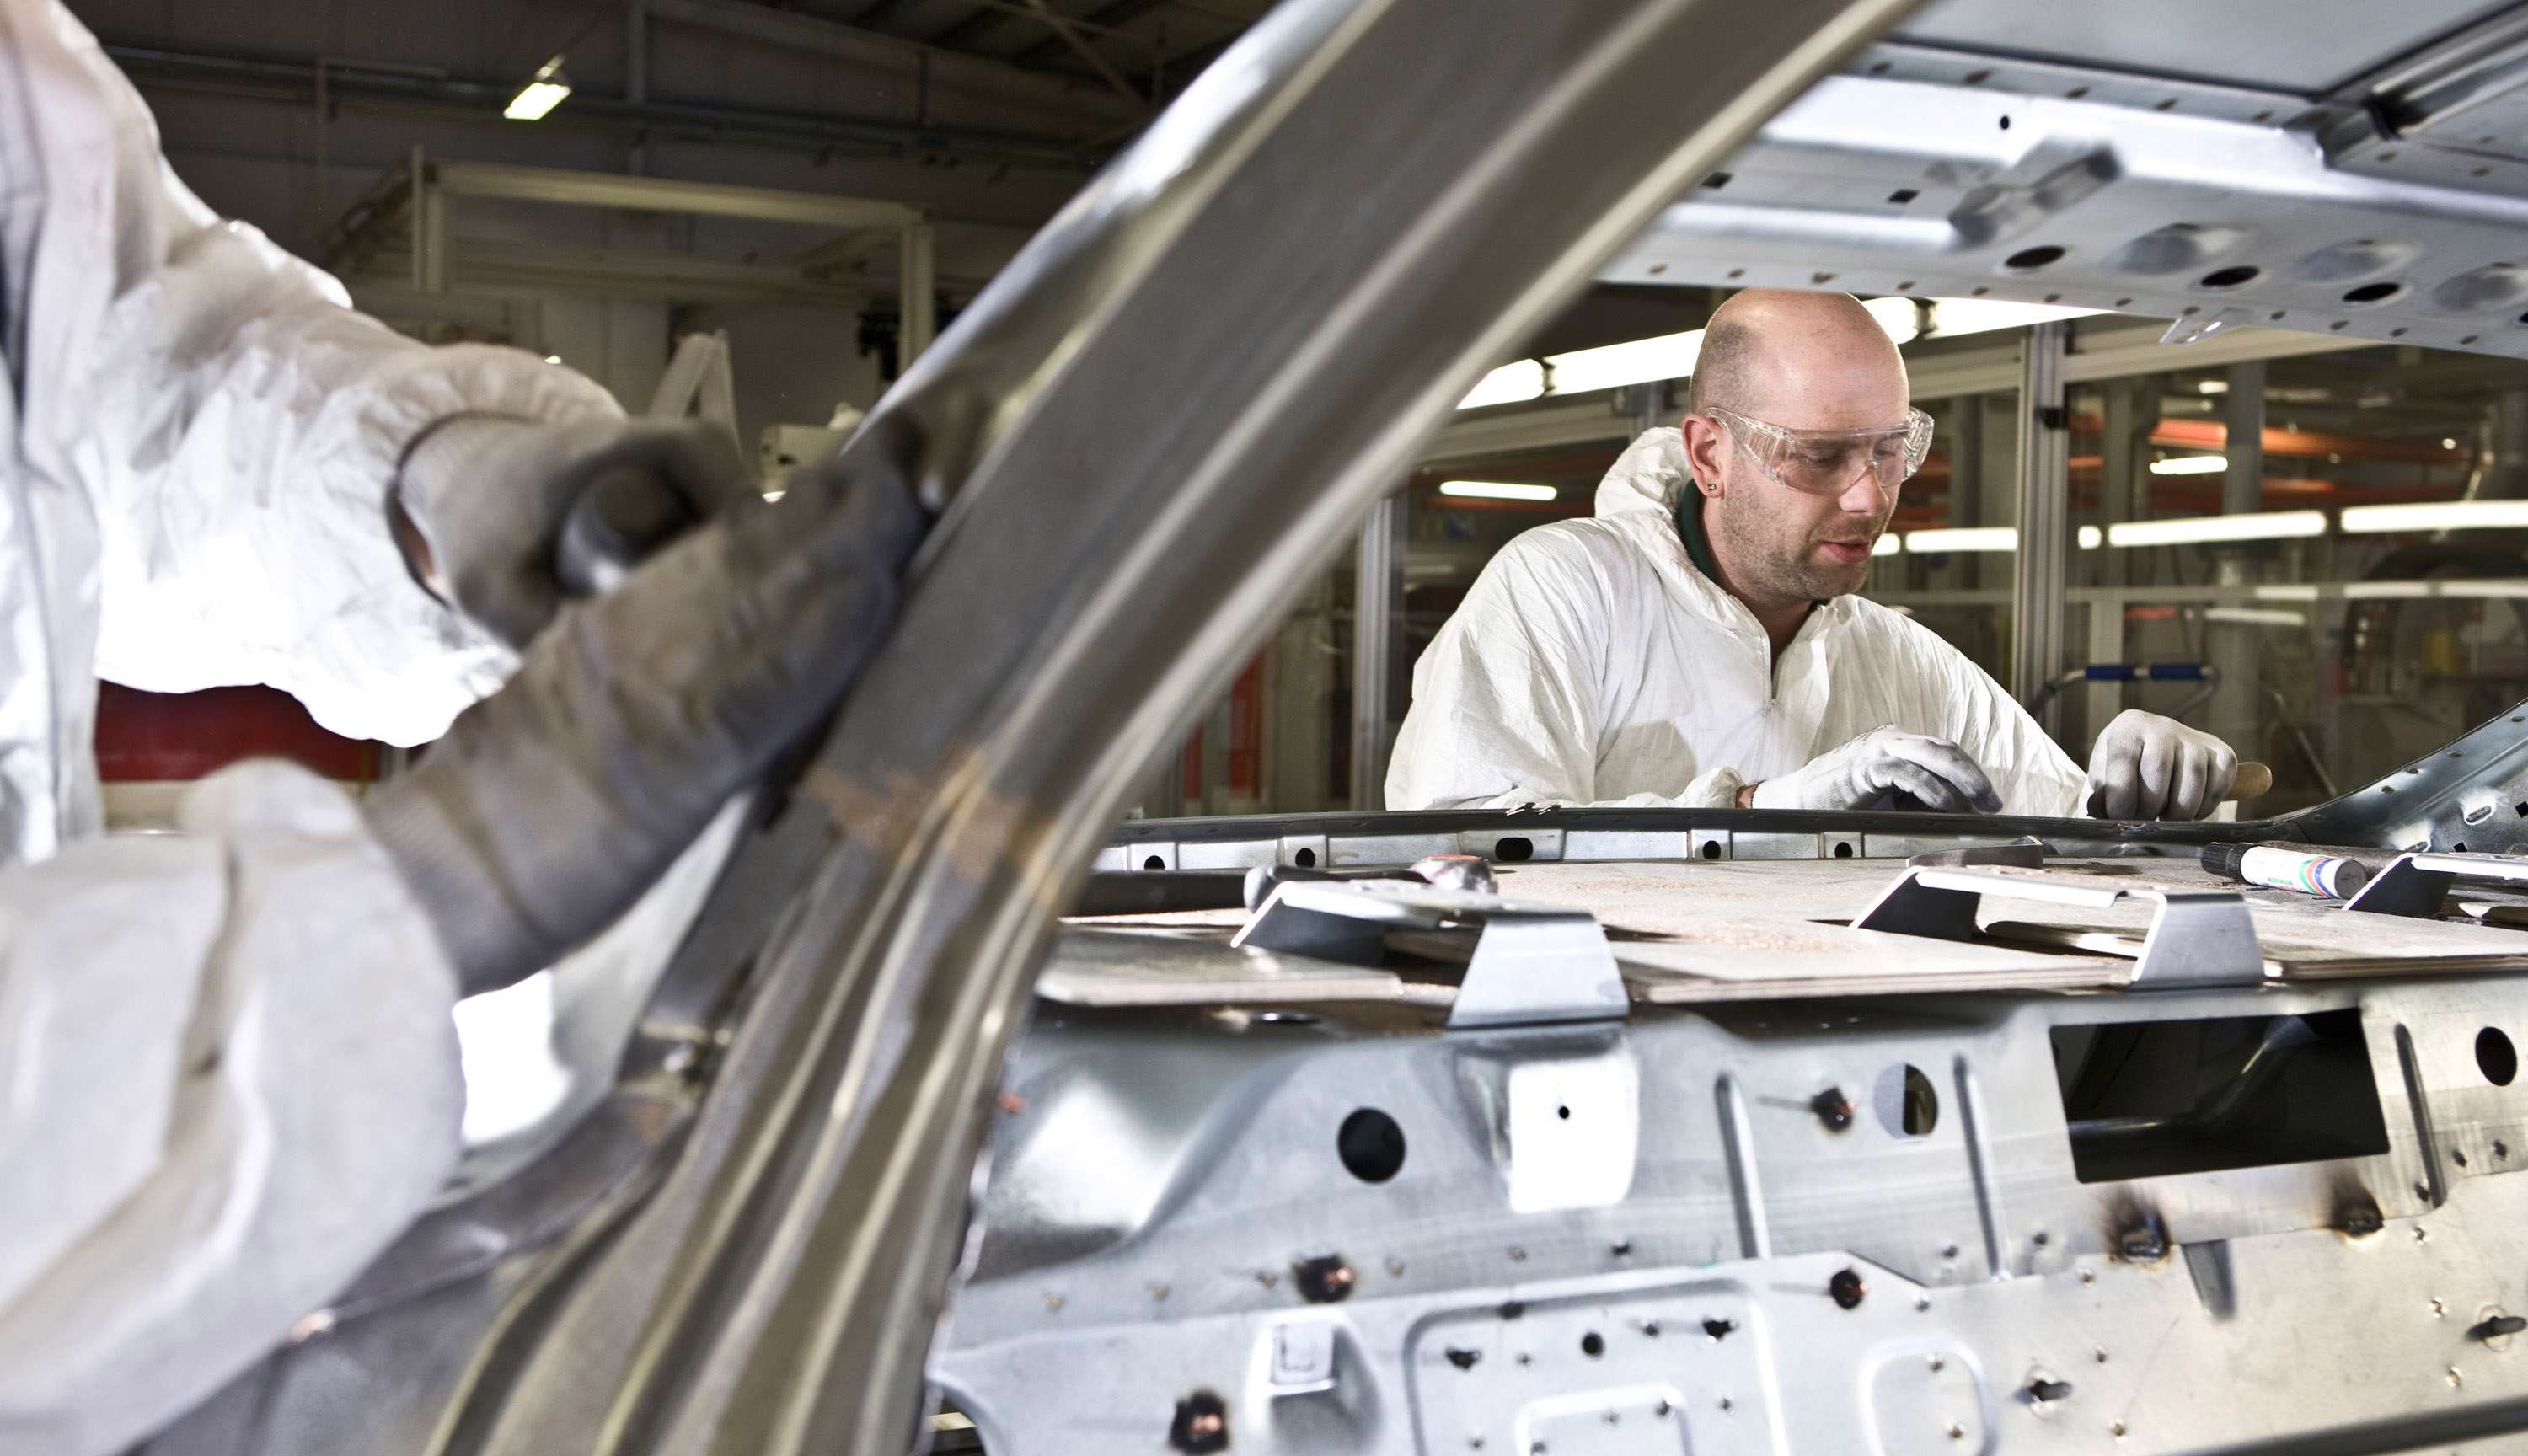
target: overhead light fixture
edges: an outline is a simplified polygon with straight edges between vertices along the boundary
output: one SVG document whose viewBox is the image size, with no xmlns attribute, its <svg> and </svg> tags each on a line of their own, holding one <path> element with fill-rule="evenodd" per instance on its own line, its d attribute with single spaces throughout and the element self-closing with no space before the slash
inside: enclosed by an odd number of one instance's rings
<svg viewBox="0 0 2528 1456">
<path fill-rule="evenodd" d="M 1927 529 L 1907 533 L 1905 537 L 1905 550 L 1916 553 L 1979 552 L 2000 552 L 2015 551 L 2017 545 L 2017 531 L 2010 527 Z"/>
<path fill-rule="evenodd" d="M 2078 530 L 2078 544 L 2080 548 L 2085 550 L 2098 549 L 2104 543 L 2103 535 L 2099 527 L 2092 525 L 2082 525 Z"/>
<path fill-rule="evenodd" d="M 1900 537 L 1896 533 L 1890 532 L 1880 536 L 1872 547 L 1872 556 L 1886 556 L 1900 553 L 1903 548 Z"/>
<path fill-rule="evenodd" d="M 2152 461 L 2148 468 L 2151 475 L 2176 476 L 2224 473 L 2228 468 L 2226 454 L 2207 454 L 2172 457 Z"/>
<path fill-rule="evenodd" d="M 2321 510 L 2267 512 L 2119 523 L 2107 526 L 2107 543 L 2118 547 L 2131 547 L 2317 537 L 2326 534 L 2327 518 Z"/>
<path fill-rule="evenodd" d="M 1705 330 L 1692 331 L 1511 362 L 1488 374 L 1459 404 L 1459 410 L 1525 401 L 1549 395 L 1579 394 L 1632 385 L 1689 378 L 1697 365 Z M 1903 344 L 1921 337 L 1950 337 L 2022 327 L 2040 322 L 2094 315 L 2102 310 L 1975 299 L 1937 299 L 1929 303 L 1930 328 L 1920 330 L 1921 312 L 1912 298 L 1892 296 L 1870 300 L 1863 305 L 1893 342 Z"/>
<path fill-rule="evenodd" d="M 2369 534 L 2476 529 L 2528 528 L 2528 500 L 2482 500 L 2360 506 L 2346 507 L 2341 514 L 2341 529 L 2347 534 Z"/>
<path fill-rule="evenodd" d="M 2028 327 L 2032 324 L 2091 316 L 2104 312 L 2095 308 L 2025 304 L 1998 300 L 1942 298 L 1931 303 L 1929 326 L 1924 338 L 1951 338 L 1973 334 Z"/>
<path fill-rule="evenodd" d="M 1703 329 L 1549 356 L 1543 361 L 1550 371 L 1553 393 L 1575 394 L 1635 384 L 1686 378 L 1694 372 L 1705 336 Z"/>
<path fill-rule="evenodd" d="M 1490 372 L 1457 406 L 1461 410 L 1528 400 L 1539 397 L 1546 391 L 1546 373 L 1542 363 L 1534 359 L 1521 359 Z"/>
<path fill-rule="evenodd" d="M 1921 335 L 1921 311 L 1913 298 L 1900 296 L 1889 296 L 1870 300 L 1862 305 L 1876 321 L 1892 341 L 1900 345 L 1911 341 Z"/>
<path fill-rule="evenodd" d="M 2306 613 L 2276 608 L 2255 608 L 2215 606 L 2204 609 L 2202 619 L 2210 623 L 2292 628 L 2303 629 L 2308 625 Z"/>
<path fill-rule="evenodd" d="M 504 109 L 503 116 L 509 120 L 532 121 L 541 120 L 571 93 L 572 88 L 562 71 L 563 57 L 557 54 L 537 71 L 527 84 Z"/>
<path fill-rule="evenodd" d="M 1558 497 L 1557 488 L 1546 485 L 1469 481 L 1448 481 L 1438 487 L 1438 494 L 1449 496 L 1530 501 L 1551 501 Z"/>
<path fill-rule="evenodd" d="M 2227 380 L 2208 379 L 2197 382 L 2195 389 L 2200 395 L 2214 395 L 2227 393 L 2231 388 Z"/>
</svg>

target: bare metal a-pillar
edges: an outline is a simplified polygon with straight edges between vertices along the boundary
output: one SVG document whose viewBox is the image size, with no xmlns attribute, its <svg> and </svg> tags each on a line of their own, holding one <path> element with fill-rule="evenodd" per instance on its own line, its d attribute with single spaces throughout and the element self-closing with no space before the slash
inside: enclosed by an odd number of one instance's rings
<svg viewBox="0 0 2528 1456">
<path fill-rule="evenodd" d="M 1385 807 L 1384 785 L 1395 727 L 1401 714 L 1403 613 L 1403 542 L 1409 498 L 1400 493 L 1372 507 L 1360 530 L 1356 552 L 1354 621 L 1350 805 L 1355 810 Z"/>
<path fill-rule="evenodd" d="M 2063 322 L 2033 325 L 2024 343 L 2018 448 L 2017 547 L 2013 587 L 2009 690 L 2023 702 L 2031 702 L 2042 685 L 2061 671 L 2068 552 L 2068 433 L 2063 375 L 2067 337 Z"/>
</svg>

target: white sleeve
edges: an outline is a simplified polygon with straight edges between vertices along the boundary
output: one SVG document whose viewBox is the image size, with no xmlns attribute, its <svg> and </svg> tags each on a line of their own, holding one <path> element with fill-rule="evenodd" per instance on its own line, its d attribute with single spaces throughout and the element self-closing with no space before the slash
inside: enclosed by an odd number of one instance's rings
<svg viewBox="0 0 2528 1456">
<path fill-rule="evenodd" d="M 1599 701 L 1609 610 L 1606 592 L 1581 551 L 1532 533 L 1512 541 L 1489 562 L 1470 591 L 1416 662 L 1412 702 L 1396 743 L 1384 788 L 1389 809 L 1508 807 L 1527 804 L 1579 806 L 1594 802 Z M 1645 795 L 1625 803 L 1649 805 Z"/>
<path fill-rule="evenodd" d="M 498 685 L 514 664 L 506 650 L 437 603 L 414 584 L 385 529 L 384 494 L 405 443 L 429 421 L 462 410 L 493 410 L 541 419 L 620 418 L 621 408 L 593 381 L 521 350 L 480 345 L 427 346 L 352 310 L 342 285 L 243 224 L 220 221 L 169 170 L 144 103 L 82 28 L 54 3 L 52 34 L 99 116 L 79 163 L 113 175 L 59 204 L 69 213 L 101 207 L 93 337 L 70 347 L 78 380 L 65 408 L 27 413 L 30 457 L 78 477 L 98 506 L 102 556 L 99 675 L 155 692 L 263 682 L 294 694 L 328 729 L 406 745 L 436 737 L 457 711 Z M 67 82 L 37 59 L 45 96 Z"/>
<path fill-rule="evenodd" d="M 2066 818 L 2080 813 L 2084 773 L 1992 676 L 1927 629 L 1909 621 L 1910 635 L 1931 658 L 1920 679 L 1939 692 L 1933 708 L 1946 736 L 1973 756 L 2003 797 L 2003 813 Z"/>
<path fill-rule="evenodd" d="M 0 872 L 0 1456 L 104 1456 L 150 1432 L 243 1371 L 346 1283 L 426 1205 L 454 1163 L 463 1097 L 450 1014 L 455 984 L 426 920 L 345 797 L 302 770 L 263 761 L 205 780 L 185 803 L 186 836 L 85 841 L 37 865 Z"/>
</svg>

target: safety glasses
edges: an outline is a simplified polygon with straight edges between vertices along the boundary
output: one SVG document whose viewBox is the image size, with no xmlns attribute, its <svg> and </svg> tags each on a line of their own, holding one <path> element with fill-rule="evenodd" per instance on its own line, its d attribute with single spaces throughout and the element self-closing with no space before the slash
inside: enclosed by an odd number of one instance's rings
<svg viewBox="0 0 2528 1456">
<path fill-rule="evenodd" d="M 1867 470 L 1883 492 L 1894 492 L 1920 469 L 1933 436 L 1933 419 L 1920 408 L 1910 409 L 1904 424 L 1845 430 L 1796 430 L 1757 420 L 1726 409 L 1707 406 L 1703 412 L 1730 423 L 1733 437 L 1770 480 L 1804 494 L 1832 496 L 1843 493 Z"/>
</svg>

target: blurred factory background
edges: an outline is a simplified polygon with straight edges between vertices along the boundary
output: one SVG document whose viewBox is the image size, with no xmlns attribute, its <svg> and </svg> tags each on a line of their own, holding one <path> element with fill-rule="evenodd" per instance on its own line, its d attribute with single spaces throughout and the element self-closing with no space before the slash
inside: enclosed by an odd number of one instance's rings
<svg viewBox="0 0 2528 1456">
<path fill-rule="evenodd" d="M 155 110 L 173 166 L 206 201 L 338 274 L 360 306 L 421 339 L 509 342 L 587 372 L 634 411 L 698 411 L 726 420 L 777 489 L 779 471 L 834 444 L 897 375 L 1097 169 L 1270 7 L 1265 0 L 70 0 Z M 2064 672 L 2101 663 L 2212 665 L 2219 680 L 2080 681 L 2047 696 L 2048 724 L 2077 752 L 2118 705 L 2176 710 L 2277 767 L 2276 811 L 2377 774 L 2528 694 L 2528 531 L 2493 504 L 2528 496 L 2528 364 L 2376 341 L 2254 331 L 2216 349 L 2159 342 L 2166 321 L 2066 309 L 1894 297 L 1879 304 L 1940 427 L 1929 465 L 1908 489 L 1870 586 L 2008 680 L 2017 491 L 2016 393 L 2031 326 L 2069 331 L 2069 513 L 2081 541 L 2065 583 Z M 1673 419 L 1716 289 L 1603 283 L 1475 393 L 1403 491 L 1309 587 L 1290 618 L 1149 782 L 1146 814 L 1372 807 L 1416 653 L 1501 544 L 1525 527 L 1590 510 L 1595 481 L 1637 428 Z M 350 780 L 394 771 L 394 752 L 332 742 L 262 689 L 176 704 L 110 688 L 99 747 L 109 778 L 139 784 L 191 777 L 241 752 L 283 750 Z M 2255 516 L 2229 531 L 2185 522 Z"/>
</svg>

